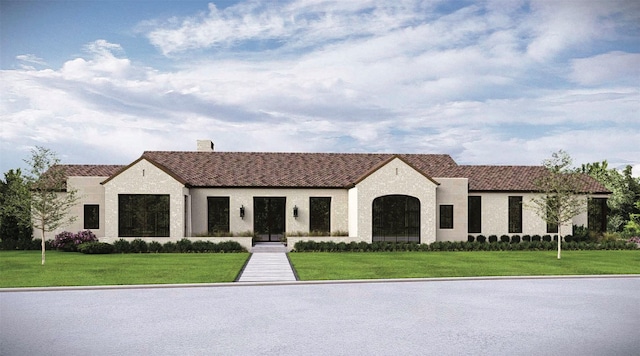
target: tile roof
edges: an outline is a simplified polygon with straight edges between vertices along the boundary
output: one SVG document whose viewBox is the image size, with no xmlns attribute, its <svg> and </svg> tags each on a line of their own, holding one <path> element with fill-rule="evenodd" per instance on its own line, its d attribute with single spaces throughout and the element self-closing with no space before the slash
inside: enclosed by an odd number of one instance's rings
<svg viewBox="0 0 640 356">
<path fill-rule="evenodd" d="M 469 180 L 469 191 L 510 191 L 531 192 L 538 191 L 535 181 L 547 175 L 547 169 L 542 166 L 508 166 L 468 165 L 464 165 L 450 170 L 451 177 L 467 177 Z M 581 191 L 585 193 L 611 193 L 604 186 L 595 179 L 585 174 L 580 174 L 580 180 L 582 184 Z"/>
<path fill-rule="evenodd" d="M 351 154 L 329 153 L 267 153 L 245 152 L 185 152 L 151 151 L 144 153 L 141 157 L 149 160 L 173 175 L 178 177 L 188 185 L 196 187 L 274 187 L 341 188 L 353 185 L 359 178 L 386 161 L 396 156 L 400 157 L 429 176 L 433 176 L 457 165 L 449 155 L 435 154 L 404 154 L 400 155 L 388 154 Z"/>
<path fill-rule="evenodd" d="M 117 173 L 126 167 L 125 165 L 82 165 L 80 164 L 76 165 L 68 164 L 63 165 L 56 165 L 55 167 L 61 168 L 65 170 L 65 176 L 99 177 L 109 177 Z"/>
<path fill-rule="evenodd" d="M 349 187 L 394 157 L 400 158 L 428 177 L 437 178 L 469 178 L 469 191 L 506 191 L 529 192 L 536 191 L 535 181 L 546 174 L 546 169 L 541 166 L 458 165 L 448 154 L 402 154 L 298 153 L 236 152 L 165 151 L 148 151 L 143 153 L 140 159 L 147 159 L 186 185 L 194 187 L 219 187 L 342 188 Z M 115 165 L 59 165 L 65 168 L 68 176 L 90 176 L 113 177 L 129 166 Z M 581 175 L 583 184 L 582 192 L 597 193 L 611 193 L 602 184 L 587 175 Z"/>
</svg>

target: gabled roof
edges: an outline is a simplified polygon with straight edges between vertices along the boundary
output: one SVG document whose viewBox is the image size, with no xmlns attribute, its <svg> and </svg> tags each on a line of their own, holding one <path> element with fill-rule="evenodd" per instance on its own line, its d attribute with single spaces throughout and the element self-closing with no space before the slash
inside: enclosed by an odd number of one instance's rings
<svg viewBox="0 0 640 356">
<path fill-rule="evenodd" d="M 395 157 L 399 157 L 423 174 L 430 177 L 457 165 L 449 155 L 435 154 L 350 154 L 328 153 L 266 153 L 244 152 L 202 152 L 150 151 L 143 154 L 141 158 L 146 159 L 165 170 L 169 174 L 180 177 L 188 186 L 197 187 L 279 187 L 302 188 L 342 188 L 351 186 L 373 169 Z"/>
<path fill-rule="evenodd" d="M 59 165 L 66 170 L 67 176 L 94 176 L 109 177 L 105 182 L 114 178 L 121 172 L 143 159 L 147 160 L 186 186 L 195 187 L 245 187 L 276 188 L 345 188 L 350 187 L 395 158 L 399 158 L 420 173 L 435 182 L 439 178 L 469 178 L 469 191 L 484 192 L 537 192 L 535 181 L 546 174 L 547 170 L 542 166 L 517 166 L 457 165 L 449 155 L 441 154 L 381 154 L 308 153 L 229 152 L 175 151 L 146 151 L 139 159 L 127 166 L 119 165 Z M 606 194 L 612 193 L 596 180 L 588 175 L 581 175 L 583 193 Z"/>
</svg>

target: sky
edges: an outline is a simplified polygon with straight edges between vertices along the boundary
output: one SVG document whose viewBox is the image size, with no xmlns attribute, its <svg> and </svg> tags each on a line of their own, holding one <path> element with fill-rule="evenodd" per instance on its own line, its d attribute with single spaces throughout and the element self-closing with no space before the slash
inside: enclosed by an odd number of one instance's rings
<svg viewBox="0 0 640 356">
<path fill-rule="evenodd" d="M 634 166 L 634 176 L 640 176 L 640 2 L 636 0 L 429 1 L 407 0 L 177 1 L 168 0 L 38 1 L 0 0 L 0 173 L 22 167 L 36 145 L 50 149 L 66 164 L 129 164 L 147 150 L 180 151 L 196 149 L 197 139 L 212 139 L 217 151 L 384 153 L 447 153 L 460 164 L 539 165 L 559 149 L 570 153 L 575 166 L 607 160 L 610 167 Z"/>
</svg>

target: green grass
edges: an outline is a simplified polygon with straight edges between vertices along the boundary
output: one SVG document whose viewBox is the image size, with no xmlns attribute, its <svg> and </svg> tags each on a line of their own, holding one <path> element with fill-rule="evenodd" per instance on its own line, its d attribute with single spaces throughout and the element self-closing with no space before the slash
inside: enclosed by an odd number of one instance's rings
<svg viewBox="0 0 640 356">
<path fill-rule="evenodd" d="M 500 251 L 484 252 L 475 251 L 473 252 L 395 252 L 361 253 L 291 253 L 289 256 L 301 280 L 339 280 L 362 279 L 404 278 L 453 277 L 476 276 L 521 276 L 544 275 L 640 274 L 640 251 L 564 251 L 562 259 L 557 260 L 555 251 Z"/>
<path fill-rule="evenodd" d="M 0 251 L 0 287 L 78 286 L 101 285 L 164 284 L 233 282 L 248 257 L 248 253 L 206 254 L 127 254 L 87 255 L 79 253 L 48 251 L 45 266 L 40 265 L 40 251 Z"/>
</svg>

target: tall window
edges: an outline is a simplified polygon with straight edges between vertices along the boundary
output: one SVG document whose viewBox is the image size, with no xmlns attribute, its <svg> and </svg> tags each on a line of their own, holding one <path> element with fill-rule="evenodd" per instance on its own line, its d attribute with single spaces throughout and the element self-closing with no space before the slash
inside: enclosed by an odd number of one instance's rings
<svg viewBox="0 0 640 356">
<path fill-rule="evenodd" d="M 557 199 L 551 197 L 547 198 L 547 233 L 558 233 L 558 226 L 557 215 L 558 203 Z"/>
<path fill-rule="evenodd" d="M 330 221 L 331 199 L 330 197 L 310 197 L 310 231 L 319 232 L 327 234 L 330 234 Z"/>
<path fill-rule="evenodd" d="M 404 242 L 420 242 L 420 200 L 414 197 L 402 195 L 388 195 L 376 198 L 373 202 L 373 242 L 381 241 Z"/>
<path fill-rule="evenodd" d="M 522 233 L 522 196 L 508 196 L 508 223 L 509 233 Z"/>
<path fill-rule="evenodd" d="M 131 194 L 120 194 L 118 204 L 119 228 L 118 233 L 120 237 L 169 237 L 170 218 L 169 207 L 169 195 Z"/>
<path fill-rule="evenodd" d="M 207 197 L 208 211 L 208 232 L 215 233 L 226 232 L 230 232 L 229 221 L 229 197 Z"/>
<path fill-rule="evenodd" d="M 86 204 L 84 207 L 84 229 L 99 229 L 99 205 L 90 204 Z"/>
<path fill-rule="evenodd" d="M 481 233 L 481 196 L 468 196 L 468 233 Z"/>
<path fill-rule="evenodd" d="M 453 209 L 453 205 L 440 205 L 440 229 L 453 229 L 454 224 Z"/>
<path fill-rule="evenodd" d="M 605 232 L 607 228 L 607 215 L 608 211 L 607 198 L 592 198 L 588 200 L 588 228 L 590 231 L 601 232 Z"/>
</svg>

